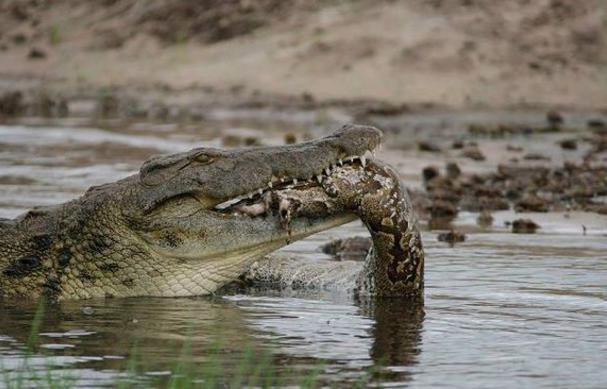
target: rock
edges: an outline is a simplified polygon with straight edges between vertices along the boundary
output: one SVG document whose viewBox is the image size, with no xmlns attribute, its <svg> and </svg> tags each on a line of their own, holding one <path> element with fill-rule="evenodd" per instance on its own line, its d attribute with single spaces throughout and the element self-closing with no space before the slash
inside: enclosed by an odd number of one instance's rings
<svg viewBox="0 0 607 389">
<path fill-rule="evenodd" d="M 538 153 L 533 153 L 533 152 L 525 155 L 522 157 L 526 160 L 542 160 L 549 161 L 550 159 L 550 157 L 548 157 L 542 154 Z"/>
<path fill-rule="evenodd" d="M 600 134 L 607 134 L 607 123 L 604 121 L 600 119 L 591 119 L 587 121 L 587 127 L 593 131 Z"/>
<path fill-rule="evenodd" d="M 437 239 L 438 241 L 450 243 L 452 246 L 456 243 L 464 242 L 466 238 L 465 234 L 461 232 L 455 230 L 451 230 L 451 231 L 444 233 L 442 233 L 438 234 Z"/>
<path fill-rule="evenodd" d="M 447 177 L 453 180 L 457 179 L 461 174 L 461 170 L 457 163 L 453 162 L 449 162 L 446 166 L 446 171 Z"/>
<path fill-rule="evenodd" d="M 336 260 L 340 261 L 347 260 L 352 260 L 361 261 L 365 259 L 368 252 L 371 247 L 372 243 L 371 239 L 368 237 L 357 236 L 343 239 L 336 239 L 322 246 L 321 249 L 323 253 L 334 256 Z"/>
<path fill-rule="evenodd" d="M 261 140 L 257 137 L 253 136 L 248 136 L 244 138 L 244 145 L 247 146 L 258 146 L 262 145 L 262 144 Z"/>
<path fill-rule="evenodd" d="M 562 125 L 564 121 L 563 116 L 557 111 L 553 110 L 546 112 L 546 120 L 550 129 L 557 129 Z"/>
<path fill-rule="evenodd" d="M 294 144 L 297 142 L 297 138 L 295 134 L 293 133 L 286 133 L 284 136 L 284 140 L 285 144 Z"/>
<path fill-rule="evenodd" d="M 120 103 L 117 97 L 110 93 L 102 93 L 99 97 L 97 103 L 97 109 L 100 116 L 105 118 L 115 116 L 119 113 L 119 107 Z"/>
<path fill-rule="evenodd" d="M 420 151 L 429 152 L 439 152 L 442 150 L 439 146 L 432 142 L 428 141 L 420 141 L 418 144 L 418 148 Z"/>
<path fill-rule="evenodd" d="M 46 52 L 43 50 L 39 48 L 31 48 L 28 54 L 28 58 L 31 59 L 45 59 L 47 56 Z"/>
<path fill-rule="evenodd" d="M 468 147 L 463 151 L 461 155 L 464 157 L 469 158 L 476 161 L 483 161 L 487 158 L 483 154 L 478 147 Z"/>
<path fill-rule="evenodd" d="M 301 94 L 301 99 L 306 103 L 311 104 L 315 103 L 315 97 L 309 92 L 305 92 Z"/>
<path fill-rule="evenodd" d="M 30 114 L 38 115 L 49 118 L 54 117 L 66 117 L 69 113 L 69 109 L 67 101 L 62 97 L 53 95 L 44 90 L 39 90 L 34 96 L 30 105 Z"/>
<path fill-rule="evenodd" d="M 432 218 L 452 218 L 456 216 L 458 212 L 456 205 L 450 202 L 441 200 L 435 200 L 431 205 L 428 210 Z"/>
<path fill-rule="evenodd" d="M 517 152 L 521 152 L 523 151 L 523 147 L 519 146 L 516 146 L 508 144 L 506 147 L 507 151 Z"/>
<path fill-rule="evenodd" d="M 479 215 L 477 218 L 477 224 L 483 228 L 487 228 L 492 226 L 494 220 L 490 212 L 486 210 L 483 210 Z"/>
<path fill-rule="evenodd" d="M 428 166 L 422 169 L 422 175 L 424 182 L 427 182 L 431 180 L 440 176 L 440 173 L 438 168 L 434 166 Z"/>
<path fill-rule="evenodd" d="M 509 202 L 505 199 L 501 197 L 490 197 L 484 196 L 480 197 L 472 196 L 467 196 L 460 204 L 462 210 L 472 212 L 479 212 L 483 210 L 491 210 L 495 211 L 500 210 L 508 210 L 510 206 Z"/>
<path fill-rule="evenodd" d="M 0 116 L 14 117 L 19 115 L 24 112 L 25 107 L 23 101 L 23 94 L 19 91 L 9 91 L 0 96 Z"/>
<path fill-rule="evenodd" d="M 464 142 L 460 140 L 457 140 L 453 142 L 451 148 L 454 149 L 463 149 L 464 147 Z"/>
<path fill-rule="evenodd" d="M 429 196 L 432 201 L 436 201 L 440 200 L 449 202 L 453 204 L 457 204 L 461 199 L 461 194 L 458 189 L 443 183 L 444 182 L 451 182 L 447 179 L 437 178 L 430 183 L 427 187 L 427 191 L 431 195 Z"/>
<path fill-rule="evenodd" d="M 574 139 L 564 139 L 559 142 L 560 147 L 565 150 L 576 150 L 577 148 L 577 141 Z"/>
<path fill-rule="evenodd" d="M 540 226 L 536 223 L 530 219 L 517 219 L 512 222 L 512 233 L 519 233 L 523 234 L 530 233 L 535 233 Z"/>
<path fill-rule="evenodd" d="M 521 200 L 516 203 L 515 208 L 515 212 L 548 212 L 549 208 L 549 205 L 547 201 L 533 194 L 529 194 L 524 196 Z"/>
</svg>

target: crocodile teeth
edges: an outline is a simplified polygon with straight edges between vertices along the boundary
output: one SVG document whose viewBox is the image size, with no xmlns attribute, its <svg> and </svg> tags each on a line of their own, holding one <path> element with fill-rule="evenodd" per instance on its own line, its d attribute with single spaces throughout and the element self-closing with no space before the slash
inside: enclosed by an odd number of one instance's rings
<svg viewBox="0 0 607 389">
<path fill-rule="evenodd" d="M 293 185 L 297 185 L 298 183 L 298 182 L 297 178 L 294 178 L 293 181 Z"/>
<path fill-rule="evenodd" d="M 363 167 L 366 167 L 366 158 L 364 155 L 360 157 L 361 163 Z"/>
<path fill-rule="evenodd" d="M 319 184 L 322 183 L 322 175 L 317 175 L 316 178 Z"/>
<path fill-rule="evenodd" d="M 263 189 L 259 188 L 257 192 L 259 195 L 263 194 Z"/>
<path fill-rule="evenodd" d="M 331 173 L 331 172 L 330 168 L 326 167 L 328 168 L 325 168 L 325 173 L 328 177 Z"/>
<path fill-rule="evenodd" d="M 338 161 L 339 166 L 343 166 L 343 162 L 340 158 Z"/>
<path fill-rule="evenodd" d="M 272 182 L 271 181 L 268 183 L 268 187 L 271 189 L 273 186 Z"/>
</svg>

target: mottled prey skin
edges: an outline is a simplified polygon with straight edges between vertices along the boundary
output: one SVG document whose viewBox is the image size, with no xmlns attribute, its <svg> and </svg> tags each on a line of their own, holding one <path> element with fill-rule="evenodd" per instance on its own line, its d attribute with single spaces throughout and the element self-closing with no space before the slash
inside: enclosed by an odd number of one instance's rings
<svg viewBox="0 0 607 389">
<path fill-rule="evenodd" d="M 296 145 L 239 150 L 195 149 L 184 153 L 154 158 L 144 163 L 139 173 L 114 183 L 91 188 L 80 198 L 59 206 L 35 209 L 14 220 L 0 220 L 0 296 L 36 298 L 42 295 L 57 299 L 142 296 L 187 296 L 209 294 L 243 274 L 254 261 L 290 242 L 361 217 L 376 234 L 372 236 L 379 242 L 384 238 L 371 215 L 359 210 L 376 206 L 363 201 L 376 201 L 355 191 L 361 188 L 329 188 L 342 161 L 353 169 L 363 171 L 364 160 L 353 158 L 377 147 L 382 139 L 379 130 L 364 126 L 346 126 L 328 137 Z M 361 281 L 361 288 L 377 295 L 382 283 Z M 384 244 L 376 246 L 376 257 L 401 253 L 383 251 Z M 350 198 L 361 198 L 363 202 L 357 211 Z M 298 200 L 287 195 L 294 189 L 301 195 Z"/>
<path fill-rule="evenodd" d="M 328 197 L 323 200 L 328 207 L 334 209 L 350 209 L 361 219 L 371 234 L 372 246 L 364 262 L 351 261 L 312 263 L 290 258 L 281 257 L 275 258 L 269 257 L 256 261 L 242 277 L 244 281 L 256 286 L 265 286 L 282 288 L 327 289 L 351 291 L 358 295 L 366 295 L 391 297 L 400 296 L 417 297 L 422 295 L 424 282 L 424 255 L 421 238 L 406 190 L 402 186 L 396 173 L 389 167 L 377 161 L 370 161 L 365 168 L 359 163 L 335 168 L 329 177 L 323 181 L 323 188 Z M 293 189 L 291 195 L 296 198 L 304 195 Z"/>
</svg>

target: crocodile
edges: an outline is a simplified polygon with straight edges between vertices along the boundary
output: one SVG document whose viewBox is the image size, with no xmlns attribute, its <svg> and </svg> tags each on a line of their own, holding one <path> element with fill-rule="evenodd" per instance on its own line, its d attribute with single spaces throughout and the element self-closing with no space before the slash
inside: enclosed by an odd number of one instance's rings
<svg viewBox="0 0 607 389">
<path fill-rule="evenodd" d="M 380 144 L 383 133 L 374 127 L 347 125 L 328 136 L 294 145 L 227 150 L 212 148 L 196 148 L 186 152 L 154 157 L 144 163 L 138 173 L 115 182 L 89 188 L 81 197 L 60 205 L 34 208 L 13 220 L 0 219 L 0 297 L 35 298 L 42 296 L 56 300 L 140 296 L 193 296 L 217 293 L 219 289 L 239 278 L 253 284 L 286 287 L 341 287 L 360 295 L 387 296 L 421 296 L 423 289 L 424 255 L 420 236 L 407 194 L 393 169 L 369 156 Z M 368 227 L 373 244 L 364 262 L 349 264 L 345 262 L 307 263 L 271 253 L 292 242 L 351 221 L 358 218 Z"/>
</svg>

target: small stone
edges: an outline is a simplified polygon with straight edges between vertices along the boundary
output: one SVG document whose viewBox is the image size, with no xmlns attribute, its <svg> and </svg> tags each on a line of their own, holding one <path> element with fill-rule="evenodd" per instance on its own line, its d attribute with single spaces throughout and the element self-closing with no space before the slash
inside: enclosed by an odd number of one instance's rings
<svg viewBox="0 0 607 389">
<path fill-rule="evenodd" d="M 575 139 L 564 139 L 559 142 L 560 147 L 565 150 L 576 150 L 577 148 L 577 143 Z"/>
<path fill-rule="evenodd" d="M 515 212 L 548 212 L 549 208 L 549 205 L 547 201 L 537 196 L 532 194 L 526 195 L 520 200 L 515 204 Z"/>
<path fill-rule="evenodd" d="M 260 146 L 261 144 L 261 142 L 259 138 L 251 136 L 249 136 L 244 138 L 244 145 L 247 146 Z"/>
<path fill-rule="evenodd" d="M 587 127 L 592 130 L 598 133 L 603 133 L 607 132 L 607 123 L 603 120 L 596 118 L 598 119 L 589 119 L 587 122 Z"/>
<path fill-rule="evenodd" d="M 541 161 L 539 160 L 549 161 L 550 159 L 550 158 L 542 154 L 538 153 L 532 153 L 534 152 L 524 155 L 523 159 L 528 160 L 534 160 Z"/>
<path fill-rule="evenodd" d="M 477 218 L 477 224 L 482 227 L 485 228 L 491 227 L 493 223 L 493 218 L 490 212 L 486 210 L 483 210 L 479 215 Z"/>
<path fill-rule="evenodd" d="M 437 218 L 454 217 L 458 214 L 457 206 L 450 202 L 440 200 L 436 200 L 431 205 L 428 210 L 432 218 Z"/>
<path fill-rule="evenodd" d="M 547 112 L 546 117 L 548 124 L 551 128 L 557 128 L 561 125 L 562 125 L 564 121 L 563 117 L 558 111 L 552 110 Z"/>
<path fill-rule="evenodd" d="M 420 151 L 429 152 L 439 152 L 442 150 L 439 146 L 432 142 L 428 141 L 420 141 L 418 144 L 418 148 Z"/>
<path fill-rule="evenodd" d="M 334 256 L 336 261 L 351 260 L 361 261 L 365 259 L 367 253 L 371 247 L 372 243 L 371 239 L 367 237 L 356 236 L 354 237 L 334 240 L 322 246 L 321 249 L 323 253 Z"/>
<path fill-rule="evenodd" d="M 433 166 L 426 166 L 422 171 L 422 176 L 425 182 L 427 182 L 439 176 L 440 175 L 439 170 L 437 167 Z"/>
<path fill-rule="evenodd" d="M 297 142 L 297 138 L 295 134 L 291 133 L 286 133 L 284 137 L 284 140 L 285 144 L 294 144 Z"/>
<path fill-rule="evenodd" d="M 43 59 L 47 57 L 47 56 L 46 52 L 41 49 L 37 48 L 33 48 L 29 51 L 28 56 L 28 58 L 33 59 Z"/>
<path fill-rule="evenodd" d="M 457 179 L 461 174 L 461 170 L 457 163 L 453 162 L 449 162 L 446 166 L 446 173 L 448 178 L 453 179 Z"/>
<path fill-rule="evenodd" d="M 540 226 L 536 223 L 530 219 L 517 219 L 512 222 L 512 233 L 520 233 L 522 234 L 535 233 Z"/>
<path fill-rule="evenodd" d="M 515 145 L 508 144 L 506 147 L 507 152 L 508 151 L 517 152 L 521 152 L 523 151 L 523 147 L 519 146 L 515 146 Z"/>
<path fill-rule="evenodd" d="M 463 151 L 462 154 L 463 157 L 469 158 L 476 161 L 482 161 L 486 160 L 486 158 L 483 153 L 482 153 L 478 147 L 469 147 Z"/>
<path fill-rule="evenodd" d="M 457 140 L 453 142 L 451 148 L 454 149 L 463 149 L 464 147 L 464 142 L 460 140 Z"/>
<path fill-rule="evenodd" d="M 465 234 L 461 232 L 455 230 L 451 230 L 451 231 L 444 233 L 440 233 L 437 237 L 438 241 L 450 243 L 452 246 L 456 243 L 464 242 L 466 238 Z"/>
</svg>

